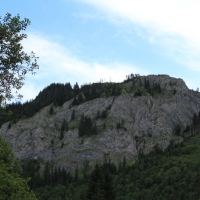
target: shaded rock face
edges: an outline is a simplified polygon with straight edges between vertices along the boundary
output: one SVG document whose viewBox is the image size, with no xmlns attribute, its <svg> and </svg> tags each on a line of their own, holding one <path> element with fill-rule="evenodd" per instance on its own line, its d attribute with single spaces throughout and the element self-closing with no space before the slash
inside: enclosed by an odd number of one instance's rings
<svg viewBox="0 0 200 200">
<path fill-rule="evenodd" d="M 194 113 L 198 114 L 200 110 L 200 93 L 188 89 L 183 80 L 169 77 L 165 75 L 161 76 L 150 75 L 145 78 L 149 80 L 150 84 L 159 84 L 162 90 L 162 95 L 155 97 L 147 95 L 136 97 L 131 93 L 124 93 L 117 97 L 101 98 L 86 102 L 77 106 L 71 107 L 71 101 L 66 102 L 62 107 L 54 107 L 54 113 L 50 115 L 50 105 L 44 108 L 32 117 L 27 119 L 21 120 L 14 124 L 8 129 L 9 122 L 1 126 L 0 135 L 4 136 L 11 145 L 14 153 L 19 159 L 25 159 L 29 158 L 34 159 L 53 162 L 57 166 L 64 167 L 70 171 L 74 171 L 76 165 L 82 166 L 85 160 L 89 160 L 91 165 L 97 162 L 103 161 L 106 157 L 117 163 L 126 156 L 127 160 L 132 160 L 136 159 L 140 150 L 146 153 L 150 152 L 155 145 L 159 144 L 161 148 L 165 149 L 174 135 L 174 131 L 177 124 L 181 124 L 182 132 L 187 125 L 191 125 Z M 88 137 L 79 137 L 78 132 L 78 127 L 80 120 L 82 114 L 92 119 L 97 125 L 98 134 Z M 64 131 L 63 139 L 60 139 L 61 127 L 64 120 L 68 123 L 69 129 Z M 106 110 L 107 114 L 105 118 L 97 118 L 97 113 L 101 113 Z M 131 81 L 123 84 L 131 87 Z M 76 114 L 72 120 L 72 112 Z M 135 82 L 137 85 L 138 77 Z"/>
</svg>

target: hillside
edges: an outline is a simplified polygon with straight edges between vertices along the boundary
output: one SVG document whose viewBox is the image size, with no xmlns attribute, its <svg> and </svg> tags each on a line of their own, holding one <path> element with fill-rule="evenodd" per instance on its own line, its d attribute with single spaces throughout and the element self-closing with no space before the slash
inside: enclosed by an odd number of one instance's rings
<svg viewBox="0 0 200 200">
<path fill-rule="evenodd" d="M 170 144 L 164 152 L 156 146 L 155 146 L 150 154 L 146 155 L 140 153 L 136 162 L 133 164 L 129 162 L 127 163 L 125 158 L 116 165 L 105 159 L 102 165 L 97 165 L 93 168 L 88 168 L 86 162 L 82 171 L 77 168 L 74 174 L 65 173 L 61 170 L 55 168 L 52 172 L 47 166 L 46 164 L 44 174 L 38 176 L 38 172 L 39 170 L 37 162 L 28 160 L 24 166 L 25 177 L 31 177 L 30 186 L 34 191 L 37 197 L 42 200 L 61 199 L 85 200 L 97 198 L 102 195 L 104 200 L 138 200 L 142 199 L 149 200 L 167 200 L 165 199 L 180 200 L 184 199 L 191 200 L 199 200 L 200 194 L 200 172 L 199 168 L 200 164 L 200 156 L 199 158 L 200 148 L 199 144 L 200 140 L 200 132 L 196 129 L 193 134 L 189 132 L 185 133 L 184 141 L 180 143 L 169 142 Z"/>
<path fill-rule="evenodd" d="M 14 153 L 19 159 L 34 159 L 40 162 L 51 162 L 56 166 L 63 167 L 69 171 L 74 171 L 77 165 L 82 167 L 84 162 L 88 159 L 91 166 L 98 162 L 102 162 L 106 157 L 111 159 L 114 163 L 118 163 L 125 156 L 128 161 L 134 161 L 142 151 L 146 155 L 158 144 L 161 149 L 166 149 L 172 140 L 181 142 L 184 136 L 184 131 L 192 130 L 200 123 L 200 93 L 188 89 L 183 80 L 170 77 L 166 75 L 159 75 L 139 76 L 129 75 L 123 83 L 98 83 L 85 85 L 80 87 L 76 84 L 72 90 L 71 84 L 61 85 L 54 84 L 44 89 L 35 99 L 25 104 L 11 105 L 7 107 L 13 114 L 8 122 L 2 124 L 0 131 L 0 135 L 4 136 L 11 145 Z"/>
</svg>

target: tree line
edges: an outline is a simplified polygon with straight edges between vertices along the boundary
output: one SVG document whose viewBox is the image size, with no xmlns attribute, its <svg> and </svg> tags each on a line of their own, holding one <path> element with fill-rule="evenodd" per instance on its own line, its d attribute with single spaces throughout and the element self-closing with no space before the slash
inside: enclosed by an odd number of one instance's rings
<svg viewBox="0 0 200 200">
<path fill-rule="evenodd" d="M 35 169 L 35 175 L 27 174 L 26 177 L 31 176 L 30 186 L 33 190 L 38 198 L 42 200 L 56 199 L 64 200 L 68 199 L 79 200 L 77 199 L 85 200 L 106 199 L 113 200 L 130 200 L 134 199 L 138 200 L 143 199 L 164 199 L 177 199 L 198 200 L 200 195 L 199 185 L 200 187 L 200 172 L 199 168 L 200 160 L 199 156 L 200 148 L 197 144 L 191 144 L 191 140 L 197 140 L 192 138 L 182 143 L 176 143 L 172 141 L 165 151 L 161 150 L 157 144 L 147 156 L 140 149 L 138 159 L 133 163 L 127 162 L 125 157 L 117 164 L 112 162 L 106 155 L 103 164 L 96 163 L 92 169 L 89 165 L 89 161 L 85 163 L 84 167 L 80 170 L 77 165 L 75 172 L 71 174 L 64 169 L 54 168 L 50 163 L 46 163 L 43 174 L 38 175 L 37 173 L 39 170 L 36 161 L 31 161 L 33 166 L 29 169 L 25 168 L 29 174 L 32 170 L 30 169 Z M 198 140 L 200 140 L 200 135 L 198 132 Z"/>
<path fill-rule="evenodd" d="M 119 95 L 121 90 L 119 84 L 107 83 L 97 83 L 82 85 L 80 88 L 77 82 L 72 88 L 71 83 L 62 84 L 56 83 L 58 84 L 54 83 L 49 86 L 45 88 L 38 94 L 34 100 L 31 100 L 24 103 L 18 102 L 9 104 L 5 107 L 6 115 L 3 115 L 3 112 L 0 112 L 0 125 L 8 121 L 13 121 L 14 123 L 20 119 L 26 118 L 32 116 L 41 109 L 53 103 L 55 107 L 56 106 L 61 106 L 67 101 L 73 99 L 70 107 L 75 106 L 87 101 L 92 100 L 96 98 L 102 97 L 115 96 Z"/>
</svg>

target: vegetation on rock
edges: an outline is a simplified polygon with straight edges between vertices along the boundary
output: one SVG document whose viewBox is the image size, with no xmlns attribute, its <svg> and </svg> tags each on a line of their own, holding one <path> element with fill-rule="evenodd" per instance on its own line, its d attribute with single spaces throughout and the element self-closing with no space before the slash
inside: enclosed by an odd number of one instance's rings
<svg viewBox="0 0 200 200">
<path fill-rule="evenodd" d="M 158 200 L 163 199 L 177 199 L 198 200 L 200 196 L 200 159 L 199 155 L 200 151 L 200 132 L 196 130 L 196 135 L 191 136 L 190 133 L 186 133 L 185 141 L 181 143 L 176 143 L 172 141 L 167 149 L 163 152 L 157 145 L 150 154 L 144 155 L 141 151 L 138 158 L 134 164 L 126 162 L 126 158 L 124 157 L 123 161 L 117 166 L 109 160 L 108 163 L 106 158 L 103 164 L 96 164 L 93 169 L 87 167 L 82 171 L 78 171 L 72 174 L 63 169 L 57 169 L 51 170 L 51 165 L 47 163 L 43 175 L 38 176 L 38 171 L 37 162 L 34 161 L 24 164 L 24 169 L 26 169 L 26 177 L 31 176 L 30 186 L 35 192 L 37 197 L 43 200 L 57 199 L 62 200 L 70 199 L 77 200 L 92 200 L 96 199 L 113 200 L 136 200 L 143 199 L 147 200 L 152 199 Z M 29 164 L 29 170 L 27 167 Z"/>
<path fill-rule="evenodd" d="M 150 83 L 148 77 L 142 76 L 129 75 L 125 81 L 121 83 L 102 83 L 104 82 L 90 84 L 86 84 L 79 87 L 78 83 L 76 83 L 73 88 L 70 83 L 62 84 L 54 83 L 47 87 L 42 90 L 37 96 L 34 100 L 31 100 L 24 103 L 23 104 L 19 102 L 7 105 L 6 110 L 13 114 L 5 118 L 0 116 L 0 125 L 6 122 L 11 120 L 16 121 L 20 119 L 27 118 L 33 116 L 37 112 L 46 106 L 52 103 L 56 106 L 61 106 L 67 101 L 72 100 L 71 107 L 79 105 L 82 103 L 99 98 L 103 98 L 113 96 L 118 96 L 124 93 L 132 94 L 136 97 L 147 95 L 151 95 L 153 97 L 164 96 L 165 90 L 162 89 L 159 83 Z M 174 95 L 174 90 L 170 91 L 166 91 L 168 95 Z M 53 111 L 53 106 L 50 111 L 51 115 Z"/>
<path fill-rule="evenodd" d="M 24 199 L 35 200 L 37 199 L 34 194 L 29 188 L 28 184 L 26 183 L 30 180 L 27 178 L 25 179 L 21 177 L 22 168 L 21 167 L 19 161 L 14 158 L 11 148 L 7 143 L 1 136 L 0 138 L 0 199 L 3 200 L 19 200 Z"/>
</svg>

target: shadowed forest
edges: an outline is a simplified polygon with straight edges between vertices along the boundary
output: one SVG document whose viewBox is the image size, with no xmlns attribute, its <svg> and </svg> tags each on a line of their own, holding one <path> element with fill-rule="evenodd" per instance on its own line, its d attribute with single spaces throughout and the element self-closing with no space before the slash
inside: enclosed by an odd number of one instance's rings
<svg viewBox="0 0 200 200">
<path fill-rule="evenodd" d="M 161 200 L 172 199 L 172 200 L 183 199 L 187 200 L 192 199 L 199 199 L 200 195 L 200 145 L 200 132 L 196 130 L 193 132 L 188 132 L 184 134 L 185 140 L 181 143 L 174 143 L 172 140 L 169 147 L 164 152 L 157 146 L 155 146 L 153 151 L 148 155 L 144 155 L 141 151 L 135 163 L 127 163 L 125 158 L 117 164 L 112 163 L 106 156 L 103 164 L 96 164 L 93 169 L 89 165 L 89 160 L 85 161 L 83 169 L 76 168 L 75 173 L 71 174 L 64 169 L 52 168 L 50 163 L 45 163 L 42 175 L 39 173 L 40 167 L 36 160 L 23 161 L 23 177 L 31 177 L 29 184 L 30 188 L 35 192 L 37 198 L 43 200 L 92 200 L 96 199 L 113 200 L 142 200 L 157 199 Z"/>
</svg>

